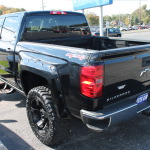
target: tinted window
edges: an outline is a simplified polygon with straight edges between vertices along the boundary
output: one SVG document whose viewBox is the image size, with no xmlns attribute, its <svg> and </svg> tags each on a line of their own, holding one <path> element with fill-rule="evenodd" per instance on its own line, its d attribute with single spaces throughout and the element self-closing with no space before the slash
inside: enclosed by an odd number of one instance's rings
<svg viewBox="0 0 150 150">
<path fill-rule="evenodd" d="M 116 33 L 117 32 L 120 32 L 120 29 L 119 28 L 115 28 Z"/>
<path fill-rule="evenodd" d="M 115 28 L 109 28 L 108 31 L 111 32 L 115 32 Z"/>
<path fill-rule="evenodd" d="M 37 40 L 41 40 L 53 38 L 57 38 L 75 36 L 86 36 L 90 34 L 89 28 L 86 20 L 83 16 L 77 15 L 51 15 L 47 16 L 33 16 L 29 17 L 28 21 L 27 21 L 25 30 L 23 36 L 22 40 L 29 41 Z"/>
<path fill-rule="evenodd" d="M 14 37 L 18 29 L 19 29 L 20 19 L 19 17 L 8 17 L 7 19 L 6 17 L 2 30 L 2 35 L 1 33 L 2 40 L 7 41 L 13 41 L 14 39 Z"/>
<path fill-rule="evenodd" d="M 109 28 L 108 31 L 111 32 L 119 32 L 120 31 L 119 28 Z"/>
</svg>

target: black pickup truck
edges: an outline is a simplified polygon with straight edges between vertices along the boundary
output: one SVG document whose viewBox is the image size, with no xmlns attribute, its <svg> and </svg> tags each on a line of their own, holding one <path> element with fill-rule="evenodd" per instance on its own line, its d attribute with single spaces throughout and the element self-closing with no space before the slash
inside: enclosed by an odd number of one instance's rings
<svg viewBox="0 0 150 150">
<path fill-rule="evenodd" d="M 24 12 L 9 14 L 0 16 L 0 80 L 9 86 L 27 97 L 26 103 L 27 115 L 32 129 L 36 136 L 46 145 L 51 145 L 56 143 L 63 139 L 68 129 L 66 125 L 67 120 L 71 118 L 76 118 L 81 119 L 86 126 L 91 129 L 97 131 L 101 131 L 107 128 L 111 125 L 122 121 L 141 113 L 149 116 L 150 98 L 150 41 L 139 41 L 120 38 L 96 37 L 91 35 L 85 16 L 81 13 L 58 11 L 33 11 L 31 12 Z"/>
</svg>

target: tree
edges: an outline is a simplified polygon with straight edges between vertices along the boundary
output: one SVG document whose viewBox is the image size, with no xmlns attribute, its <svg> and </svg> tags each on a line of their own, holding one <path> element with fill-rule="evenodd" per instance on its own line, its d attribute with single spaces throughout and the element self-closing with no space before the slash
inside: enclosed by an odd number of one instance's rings
<svg viewBox="0 0 150 150">
<path fill-rule="evenodd" d="M 103 18 L 104 28 L 106 26 L 106 22 L 110 22 L 109 23 L 113 20 L 112 19 L 109 15 L 105 16 Z"/>
<path fill-rule="evenodd" d="M 141 24 L 150 24 L 150 8 L 148 11 L 147 6 L 148 5 L 143 5 L 142 7 L 137 9 L 131 14 L 123 14 L 108 16 L 104 16 L 104 20 L 104 25 L 106 24 L 105 22 L 108 21 L 112 20 L 111 21 L 112 26 L 120 26 L 125 24 L 126 25 L 132 25 L 130 26 Z"/>
<path fill-rule="evenodd" d="M 137 16 L 133 16 L 132 14 L 131 25 L 133 26 L 134 25 L 138 25 L 139 21 L 138 17 Z"/>
<path fill-rule="evenodd" d="M 25 10 L 24 8 L 18 9 L 20 8 L 14 8 L 8 7 L 1 5 L 0 6 L 0 15 L 11 13 L 16 12 L 26 11 Z"/>
<path fill-rule="evenodd" d="M 148 11 L 147 6 L 148 5 L 144 5 L 140 8 L 139 8 L 132 13 L 132 16 L 136 17 L 136 22 L 138 19 L 138 24 L 146 24 L 150 23 L 150 8 Z"/>
<path fill-rule="evenodd" d="M 93 13 L 89 13 L 85 15 L 87 16 L 86 17 L 91 27 L 92 26 L 98 26 L 99 24 L 99 16 L 97 16 Z"/>
</svg>

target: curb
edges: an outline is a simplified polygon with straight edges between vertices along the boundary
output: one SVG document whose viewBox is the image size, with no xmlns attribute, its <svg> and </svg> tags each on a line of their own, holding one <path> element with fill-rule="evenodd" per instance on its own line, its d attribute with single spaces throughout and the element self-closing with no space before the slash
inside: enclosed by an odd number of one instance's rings
<svg viewBox="0 0 150 150">
<path fill-rule="evenodd" d="M 8 150 L 1 141 L 0 142 L 0 150 Z"/>
</svg>

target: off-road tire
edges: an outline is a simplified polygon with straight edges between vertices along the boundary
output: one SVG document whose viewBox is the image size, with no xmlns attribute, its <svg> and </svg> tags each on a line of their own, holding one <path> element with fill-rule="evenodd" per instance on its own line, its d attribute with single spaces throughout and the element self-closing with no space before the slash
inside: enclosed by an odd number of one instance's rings
<svg viewBox="0 0 150 150">
<path fill-rule="evenodd" d="M 51 96 L 51 92 L 47 87 L 43 86 L 38 86 L 40 87 L 36 87 L 30 90 L 27 97 L 26 106 L 28 119 L 31 127 L 34 133 L 39 140 L 46 145 L 52 145 L 57 144 L 63 140 L 65 136 L 67 129 L 67 121 L 58 118 L 55 111 L 53 101 Z M 47 129 L 46 132 L 46 134 L 44 129 L 44 132 L 45 134 L 41 134 L 38 126 L 36 125 L 39 123 L 36 123 L 33 117 L 34 111 L 37 111 L 33 109 L 36 105 L 34 106 L 34 101 L 40 101 L 35 103 L 39 103 L 41 104 L 38 106 L 37 104 L 37 109 L 38 107 L 44 107 L 42 108 L 45 112 L 44 111 L 44 115 L 48 123 L 46 124 L 48 124 L 45 128 Z M 44 122 L 43 125 L 44 127 Z"/>
</svg>

